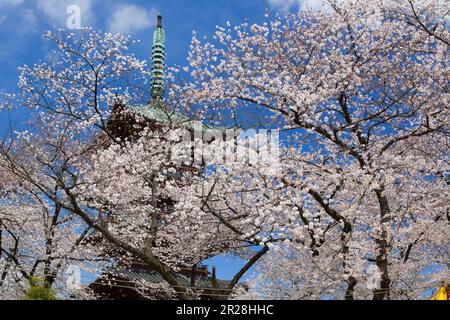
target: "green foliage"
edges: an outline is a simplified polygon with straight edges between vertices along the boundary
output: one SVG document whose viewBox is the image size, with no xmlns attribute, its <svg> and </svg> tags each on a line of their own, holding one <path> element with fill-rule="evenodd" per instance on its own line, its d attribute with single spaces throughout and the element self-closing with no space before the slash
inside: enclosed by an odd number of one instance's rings
<svg viewBox="0 0 450 320">
<path fill-rule="evenodd" d="M 52 289 L 50 284 L 44 280 L 43 280 L 36 278 L 32 278 L 29 280 L 30 286 L 25 295 L 24 300 L 57 300 L 57 298 L 55 294 Z"/>
</svg>

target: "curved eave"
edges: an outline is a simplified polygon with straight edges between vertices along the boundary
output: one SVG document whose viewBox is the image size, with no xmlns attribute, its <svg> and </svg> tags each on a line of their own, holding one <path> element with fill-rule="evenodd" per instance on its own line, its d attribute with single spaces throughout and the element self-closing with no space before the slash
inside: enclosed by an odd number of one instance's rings
<svg viewBox="0 0 450 320">
<path fill-rule="evenodd" d="M 126 106 L 131 110 L 132 110 L 141 116 L 147 119 L 155 121 L 159 123 L 168 124 L 174 124 L 179 126 L 184 127 L 190 130 L 198 130 L 194 126 L 197 121 L 187 116 L 168 107 L 166 103 L 163 102 L 159 104 L 152 103 L 142 106 Z M 230 128 L 213 126 L 202 123 L 202 131 L 204 132 L 225 134 L 227 129 L 228 130 L 235 128 Z M 240 129 L 238 129 L 238 134 L 240 133 Z"/>
</svg>

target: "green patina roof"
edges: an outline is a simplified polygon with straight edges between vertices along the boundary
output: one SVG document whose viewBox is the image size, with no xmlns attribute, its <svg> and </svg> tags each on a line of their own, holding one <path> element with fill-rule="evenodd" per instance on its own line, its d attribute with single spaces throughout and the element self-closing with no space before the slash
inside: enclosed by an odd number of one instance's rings
<svg viewBox="0 0 450 320">
<path fill-rule="evenodd" d="M 161 276 L 161 275 L 154 271 L 146 271 L 130 269 L 117 269 L 110 273 L 112 274 L 110 275 L 122 278 L 132 281 L 143 281 L 152 283 L 156 284 L 165 282 Z M 195 288 L 208 289 L 226 289 L 230 281 L 220 280 L 216 280 L 218 288 L 214 287 L 212 283 L 211 278 L 197 278 L 195 284 Z M 174 274 L 181 286 L 190 287 L 192 281 L 187 277 L 180 274 Z"/>
<path fill-rule="evenodd" d="M 170 108 L 165 102 L 161 102 L 153 100 L 149 104 L 142 106 L 126 106 L 131 110 L 135 112 L 139 115 L 147 119 L 155 121 L 162 124 L 173 124 L 177 126 L 186 128 L 190 130 L 198 130 L 198 128 L 194 126 L 200 122 Z M 202 131 L 204 132 L 219 133 L 224 134 L 228 130 L 233 128 L 215 126 L 207 125 L 202 122 Z"/>
</svg>

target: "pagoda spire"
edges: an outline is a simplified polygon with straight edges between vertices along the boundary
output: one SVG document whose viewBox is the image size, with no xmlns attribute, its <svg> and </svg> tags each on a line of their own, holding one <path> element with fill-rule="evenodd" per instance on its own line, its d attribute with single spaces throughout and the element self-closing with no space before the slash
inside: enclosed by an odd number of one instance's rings
<svg viewBox="0 0 450 320">
<path fill-rule="evenodd" d="M 158 14 L 157 19 L 157 27 L 154 33 L 153 39 L 152 56 L 152 68 L 151 73 L 152 77 L 151 84 L 151 95 L 152 99 L 158 100 L 162 100 L 164 96 L 164 88 L 165 82 L 164 78 L 165 58 L 165 32 L 162 26 L 162 18 L 161 14 Z"/>
</svg>

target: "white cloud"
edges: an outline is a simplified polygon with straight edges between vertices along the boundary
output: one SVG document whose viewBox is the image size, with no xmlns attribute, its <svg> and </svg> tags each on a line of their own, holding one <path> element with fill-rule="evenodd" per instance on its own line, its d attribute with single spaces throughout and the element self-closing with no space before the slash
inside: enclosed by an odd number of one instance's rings
<svg viewBox="0 0 450 320">
<path fill-rule="evenodd" d="M 12 11 L 7 14 L 0 14 L 0 25 L 4 25 L 7 20 L 8 22 L 8 27 L 13 30 L 20 32 L 28 32 L 34 30 L 37 23 L 37 18 L 33 9 L 27 8 L 22 7 L 18 9 L 14 9 L 23 3 L 23 0 L 0 0 L 0 8 L 6 11 Z"/>
<path fill-rule="evenodd" d="M 23 3 L 23 0 L 0 0 L 0 7 L 13 6 L 17 6 Z"/>
<path fill-rule="evenodd" d="M 36 16 L 35 11 L 32 9 L 24 9 L 21 13 L 21 21 L 20 19 L 21 25 L 18 31 L 27 32 L 33 30 L 34 30 L 37 24 L 38 20 Z"/>
<path fill-rule="evenodd" d="M 157 13 L 156 9 L 146 10 L 144 8 L 134 5 L 130 4 L 128 5 L 121 5 L 116 8 L 113 12 L 111 16 L 110 20 L 108 24 L 108 29 L 110 32 L 117 33 L 132 34 L 154 26 L 156 22 L 156 17 Z"/>
<path fill-rule="evenodd" d="M 305 10 L 309 8 L 310 8 L 315 11 L 319 10 L 320 9 L 324 6 L 325 2 L 324 0 L 268 0 L 268 2 L 270 6 L 281 10 L 282 11 L 286 12 L 293 8 L 297 8 L 301 10 Z"/>
<path fill-rule="evenodd" d="M 300 0 L 268 0 L 269 5 L 272 7 L 279 9 L 283 11 L 289 11 L 292 7 L 300 5 L 299 4 Z"/>
<path fill-rule="evenodd" d="M 302 10 L 304 10 L 310 8 L 314 11 L 316 11 L 326 7 L 326 5 L 325 1 L 321 0 L 304 0 L 306 1 L 301 1 L 300 8 Z"/>
<path fill-rule="evenodd" d="M 80 6 L 81 12 L 81 23 L 82 27 L 90 26 L 92 23 L 94 18 L 93 9 L 94 0 L 37 0 L 37 6 L 50 20 L 49 22 L 54 25 L 65 26 L 69 16 L 67 12 L 67 8 L 72 5 Z"/>
</svg>

